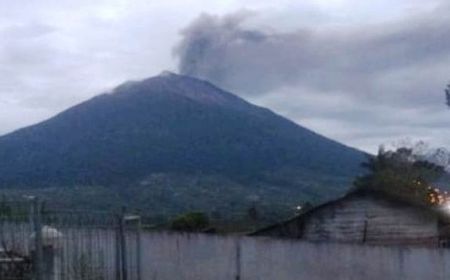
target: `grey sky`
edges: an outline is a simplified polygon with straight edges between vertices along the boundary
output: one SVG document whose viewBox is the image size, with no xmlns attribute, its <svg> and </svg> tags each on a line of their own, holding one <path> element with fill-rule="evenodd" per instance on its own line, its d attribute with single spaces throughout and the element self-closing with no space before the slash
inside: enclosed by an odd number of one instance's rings
<svg viewBox="0 0 450 280">
<path fill-rule="evenodd" d="M 167 1 L 125 1 L 121 0 L 93 1 L 82 0 L 74 1 L 12 1 L 0 0 L 0 134 L 43 120 L 62 110 L 127 80 L 143 78 L 157 74 L 166 69 L 176 71 L 180 70 L 193 75 L 207 78 L 253 102 L 266 106 L 318 132 L 350 145 L 373 151 L 380 144 L 407 138 L 427 140 L 434 145 L 450 146 L 448 124 L 450 112 L 444 106 L 443 88 L 450 79 L 450 8 L 444 1 L 394 0 L 365 1 L 350 0 L 278 1 L 265 0 L 233 1 L 189 0 Z M 193 48 L 197 53 L 188 50 L 197 44 L 199 36 L 208 42 L 208 47 Z"/>
</svg>

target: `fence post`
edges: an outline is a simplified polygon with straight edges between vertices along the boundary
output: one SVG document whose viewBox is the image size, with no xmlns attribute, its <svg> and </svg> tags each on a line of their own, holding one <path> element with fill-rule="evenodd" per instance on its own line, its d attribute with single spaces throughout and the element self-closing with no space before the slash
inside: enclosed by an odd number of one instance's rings
<svg viewBox="0 0 450 280">
<path fill-rule="evenodd" d="M 140 215 L 137 220 L 137 233 L 136 231 L 137 237 L 136 251 L 137 257 L 137 280 L 141 280 L 142 275 L 141 266 L 142 251 L 141 250 L 141 237 L 142 223 Z"/>
<path fill-rule="evenodd" d="M 34 264 L 35 280 L 46 280 L 43 277 L 43 251 L 42 228 L 42 223 L 41 219 L 42 209 L 40 200 L 38 198 L 34 198 L 32 207 L 33 211 L 34 241 L 35 252 L 34 257 Z"/>
<path fill-rule="evenodd" d="M 139 280 L 141 280 L 142 273 L 141 268 L 141 253 L 142 255 L 141 247 L 141 226 L 142 228 L 141 220 L 141 216 L 137 215 L 124 215 L 123 218 L 124 220 L 125 236 L 126 237 L 126 231 L 129 227 L 131 224 L 131 228 L 135 237 L 134 242 L 135 240 L 135 244 L 133 244 L 135 247 L 135 256 L 134 254 L 135 268 L 133 265 L 133 273 L 130 275 L 137 276 L 132 279 Z M 125 242 L 128 240 L 125 237 Z M 131 241 L 130 238 L 128 241 Z M 128 260 L 125 261 L 128 262 Z"/>
<path fill-rule="evenodd" d="M 136 280 L 141 280 L 142 275 L 141 266 L 141 258 L 142 254 L 141 247 L 141 227 L 142 229 L 141 217 L 136 215 L 126 215 L 126 211 L 124 207 L 121 212 L 117 217 L 116 244 L 116 280 L 127 280 L 129 275 L 128 272 L 128 259 L 127 236 L 127 228 L 128 222 L 133 222 L 133 229 L 136 234 L 136 256 L 136 271 L 132 271 L 136 273 Z"/>
<path fill-rule="evenodd" d="M 125 224 L 125 208 L 123 208 L 120 217 L 119 231 L 120 235 L 121 258 L 121 264 L 122 280 L 127 280 L 128 276 L 128 273 L 127 268 L 128 270 L 127 255 L 126 237 Z"/>
<path fill-rule="evenodd" d="M 121 249 L 122 251 L 121 244 L 121 239 L 120 235 L 121 229 L 120 231 L 121 225 L 121 215 L 117 214 L 116 218 L 115 243 L 115 262 L 116 276 L 116 280 L 120 280 L 122 279 L 122 275 L 121 266 L 122 268 L 121 261 Z"/>
<path fill-rule="evenodd" d="M 236 271 L 235 280 L 241 280 L 241 253 L 242 255 L 241 248 L 241 241 L 239 237 L 236 237 L 236 245 L 235 250 L 236 248 L 236 254 L 235 259 L 236 257 Z"/>
</svg>

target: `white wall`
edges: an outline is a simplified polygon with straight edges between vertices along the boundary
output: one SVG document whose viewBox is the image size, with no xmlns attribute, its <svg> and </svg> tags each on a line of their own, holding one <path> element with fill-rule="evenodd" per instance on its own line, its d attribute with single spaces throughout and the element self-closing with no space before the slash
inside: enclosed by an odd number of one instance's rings
<svg viewBox="0 0 450 280">
<path fill-rule="evenodd" d="M 264 238 L 234 237 L 227 237 L 208 235 L 194 234 L 144 233 L 142 245 L 143 256 L 142 260 L 143 280 L 236 280 L 238 273 L 241 280 L 288 280 L 292 279 L 321 280 L 337 279 L 354 280 L 368 279 L 399 280 L 450 279 L 450 250 L 439 249 L 385 247 L 373 247 L 353 245 L 331 244 L 319 244 L 296 241 L 277 240 Z"/>
</svg>

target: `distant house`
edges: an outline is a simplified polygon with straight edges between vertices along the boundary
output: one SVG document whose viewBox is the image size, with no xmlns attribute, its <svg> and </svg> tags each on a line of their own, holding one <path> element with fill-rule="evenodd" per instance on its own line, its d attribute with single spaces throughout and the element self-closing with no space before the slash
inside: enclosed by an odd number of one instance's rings
<svg viewBox="0 0 450 280">
<path fill-rule="evenodd" d="M 283 238 L 293 238 L 321 242 L 341 242 L 380 245 L 406 245 L 437 246 L 446 246 L 450 239 L 450 220 L 447 214 L 441 209 L 430 208 L 409 203 L 378 192 L 360 190 L 352 192 L 341 198 L 318 206 L 292 219 L 260 230 L 251 235 L 256 236 L 269 236 Z"/>
</svg>

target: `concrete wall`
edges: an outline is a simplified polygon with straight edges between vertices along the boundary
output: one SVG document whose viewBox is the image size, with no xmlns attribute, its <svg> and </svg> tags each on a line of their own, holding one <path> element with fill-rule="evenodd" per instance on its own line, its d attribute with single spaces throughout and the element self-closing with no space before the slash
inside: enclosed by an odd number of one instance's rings
<svg viewBox="0 0 450 280">
<path fill-rule="evenodd" d="M 226 237 L 196 234 L 145 233 L 142 239 L 143 256 L 142 260 L 143 280 L 212 280 L 237 280 L 295 280 L 299 279 L 318 280 L 341 279 L 349 280 L 372 279 L 397 280 L 450 279 L 450 249 L 437 249 L 394 247 L 376 247 L 353 245 L 317 243 L 311 243 L 300 241 L 277 240 L 261 237 Z"/>
</svg>

